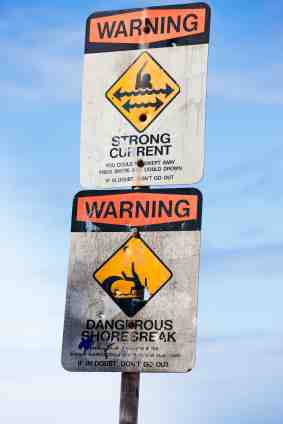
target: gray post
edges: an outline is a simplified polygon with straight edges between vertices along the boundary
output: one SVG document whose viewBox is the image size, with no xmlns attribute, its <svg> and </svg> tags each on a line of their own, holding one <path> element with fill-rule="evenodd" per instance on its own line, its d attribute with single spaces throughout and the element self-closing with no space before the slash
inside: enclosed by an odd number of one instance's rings
<svg viewBox="0 0 283 424">
<path fill-rule="evenodd" d="M 137 424 L 138 418 L 139 391 L 140 373 L 138 372 L 129 372 L 127 373 L 121 373 L 121 382 L 120 405 L 120 413 L 119 424 Z"/>
<path fill-rule="evenodd" d="M 121 375 L 121 381 L 120 404 L 120 409 L 119 424 L 137 424 L 138 420 L 139 391 L 140 379 L 140 372 L 130 372 L 126 373 L 122 372 Z M 138 227 L 131 230 L 138 235 L 139 233 Z M 138 187 L 132 187 L 132 189 L 137 191 L 143 187 L 136 186 Z"/>
</svg>

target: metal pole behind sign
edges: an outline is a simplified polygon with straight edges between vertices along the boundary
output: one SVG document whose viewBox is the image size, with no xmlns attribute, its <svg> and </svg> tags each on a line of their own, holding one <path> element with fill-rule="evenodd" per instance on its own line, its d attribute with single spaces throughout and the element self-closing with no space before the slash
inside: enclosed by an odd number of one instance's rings
<svg viewBox="0 0 283 424">
<path fill-rule="evenodd" d="M 137 424 L 138 420 L 139 393 L 140 381 L 140 372 L 121 372 L 121 381 L 120 404 L 120 409 L 119 424 Z M 133 228 L 132 231 L 138 236 L 139 232 L 139 228 Z M 143 187 L 137 186 L 136 187 L 132 187 L 132 189 L 137 191 Z"/>
<path fill-rule="evenodd" d="M 139 391 L 140 376 L 140 372 L 129 372 L 127 373 L 121 373 L 121 382 L 120 405 L 120 411 L 119 424 L 137 424 L 138 418 Z"/>
</svg>

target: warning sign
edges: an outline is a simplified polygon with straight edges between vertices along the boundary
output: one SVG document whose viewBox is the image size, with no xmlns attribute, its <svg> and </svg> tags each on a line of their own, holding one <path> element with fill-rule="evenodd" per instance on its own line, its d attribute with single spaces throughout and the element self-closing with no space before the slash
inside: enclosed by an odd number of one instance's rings
<svg viewBox="0 0 283 424">
<path fill-rule="evenodd" d="M 210 8 L 204 3 L 187 4 L 94 13 L 87 20 L 86 29 L 82 101 L 81 144 L 81 183 L 83 187 L 111 188 L 156 185 L 181 185 L 195 183 L 201 179 L 203 170 L 205 109 L 208 51 L 210 23 Z"/>
<path fill-rule="evenodd" d="M 151 123 L 162 111 L 177 95 L 180 91 L 180 87 L 173 79 L 154 59 L 148 52 L 143 52 L 137 59 L 112 86 L 106 93 L 106 97 L 133 126 L 140 132 L 144 131 Z"/>
<path fill-rule="evenodd" d="M 94 277 L 109 295 L 123 311 L 126 315 L 130 317 L 136 314 L 171 277 L 172 273 L 155 253 L 151 249 L 139 235 L 134 235 L 125 243 L 94 273 Z"/>
<path fill-rule="evenodd" d="M 113 191 L 82 191 L 75 196 L 73 207 L 71 242 L 62 357 L 63 367 L 71 371 L 98 371 L 185 372 L 193 368 L 195 360 L 196 338 L 197 298 L 202 200 L 200 191 L 193 189 L 176 189 L 156 190 L 142 189 L 137 192 L 129 190 Z M 155 221 L 159 215 L 160 222 Z"/>
</svg>

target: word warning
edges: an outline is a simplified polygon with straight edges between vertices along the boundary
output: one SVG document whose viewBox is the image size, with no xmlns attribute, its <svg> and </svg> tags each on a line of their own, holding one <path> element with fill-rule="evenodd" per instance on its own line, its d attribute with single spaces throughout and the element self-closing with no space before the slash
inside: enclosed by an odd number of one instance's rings
<svg viewBox="0 0 283 424">
<path fill-rule="evenodd" d="M 63 343 L 62 362 L 65 369 L 72 371 L 101 371 L 186 372 L 194 367 L 196 335 L 197 295 L 202 199 L 201 193 L 195 189 L 177 189 L 157 190 L 141 189 L 137 191 L 126 190 L 118 191 L 82 191 L 75 196 L 73 207 L 70 257 Z"/>
<path fill-rule="evenodd" d="M 210 22 L 210 8 L 204 3 L 188 4 L 94 13 L 87 20 L 86 28 L 82 106 L 81 139 L 81 183 L 83 187 L 114 188 L 125 186 L 139 186 L 195 183 L 201 179 L 203 170 L 204 132 L 207 65 Z"/>
</svg>

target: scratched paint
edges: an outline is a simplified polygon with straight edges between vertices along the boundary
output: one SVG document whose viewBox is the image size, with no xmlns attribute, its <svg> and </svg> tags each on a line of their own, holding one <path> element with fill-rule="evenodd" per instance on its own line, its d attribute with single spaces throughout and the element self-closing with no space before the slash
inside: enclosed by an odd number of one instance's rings
<svg viewBox="0 0 283 424">
<path fill-rule="evenodd" d="M 201 179 L 203 171 L 204 132 L 208 44 L 148 49 L 144 50 L 177 82 L 180 92 L 150 124 L 146 129 L 139 133 L 125 117 L 111 104 L 106 95 L 111 87 L 138 58 L 142 54 L 140 50 L 121 51 L 101 54 L 86 54 L 84 61 L 84 72 L 81 135 L 81 184 L 85 187 L 100 187 L 106 188 L 137 185 L 142 186 L 152 185 L 185 184 L 195 183 Z M 156 97 L 144 95 L 151 104 Z M 138 160 L 143 160 L 146 166 L 138 167 Z M 132 108 L 124 113 L 129 117 L 132 112 Z M 158 91 L 163 88 L 155 83 Z M 159 98 L 164 102 L 165 96 Z"/>
<path fill-rule="evenodd" d="M 184 372 L 193 368 L 195 361 L 196 337 L 197 298 L 200 238 L 200 231 L 141 232 L 142 238 L 166 264 L 172 273 L 172 277 L 148 303 L 132 317 L 128 317 L 93 278 L 93 273 L 112 255 L 114 250 L 122 245 L 130 237 L 128 232 L 105 233 L 101 232 L 80 232 L 72 233 L 70 254 L 69 273 L 62 358 L 63 366 L 69 371 L 127 371 L 156 372 Z M 114 341 L 110 338 L 114 333 Z M 183 253 L 176 256 L 176 252 Z"/>
</svg>

